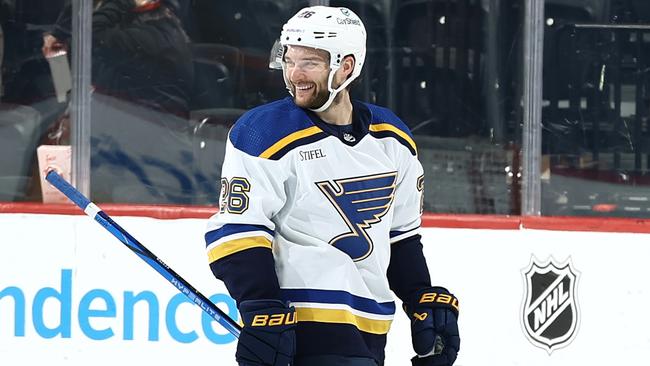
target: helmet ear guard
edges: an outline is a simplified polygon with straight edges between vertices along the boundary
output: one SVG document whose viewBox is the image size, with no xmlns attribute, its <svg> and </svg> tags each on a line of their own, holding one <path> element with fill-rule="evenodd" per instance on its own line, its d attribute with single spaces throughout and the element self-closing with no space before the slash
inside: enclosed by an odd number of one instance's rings
<svg viewBox="0 0 650 366">
<path fill-rule="evenodd" d="M 287 88 L 291 94 L 290 82 L 286 77 L 284 62 L 284 55 L 288 46 L 300 46 L 321 49 L 329 53 L 330 59 L 330 70 L 328 78 L 328 88 L 330 95 L 326 103 L 313 111 L 318 112 L 323 111 L 329 107 L 338 93 L 346 87 L 360 75 L 365 60 L 367 35 L 364 24 L 356 14 L 347 8 L 339 7 L 313 6 L 300 10 L 284 24 L 280 38 L 274 45 L 270 56 L 269 67 L 275 69 L 283 68 L 283 74 Z M 334 73 L 339 69 L 344 58 L 349 55 L 353 56 L 355 63 L 352 73 L 344 83 L 334 90 L 332 84 Z"/>
</svg>

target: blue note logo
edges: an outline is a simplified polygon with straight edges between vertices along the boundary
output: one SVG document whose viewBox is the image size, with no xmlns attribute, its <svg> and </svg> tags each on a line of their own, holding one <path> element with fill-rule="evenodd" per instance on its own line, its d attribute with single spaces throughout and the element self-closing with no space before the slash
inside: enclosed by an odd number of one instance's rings
<svg viewBox="0 0 650 366">
<path fill-rule="evenodd" d="M 347 226 L 349 230 L 331 239 L 329 243 L 349 255 L 355 261 L 363 260 L 371 254 L 373 249 L 373 243 L 367 231 L 372 225 L 380 222 L 382 217 L 388 212 L 394 199 L 397 173 L 391 172 L 382 174 L 340 179 L 333 182 L 329 181 L 316 182 L 316 185 L 335 208 Z"/>
</svg>

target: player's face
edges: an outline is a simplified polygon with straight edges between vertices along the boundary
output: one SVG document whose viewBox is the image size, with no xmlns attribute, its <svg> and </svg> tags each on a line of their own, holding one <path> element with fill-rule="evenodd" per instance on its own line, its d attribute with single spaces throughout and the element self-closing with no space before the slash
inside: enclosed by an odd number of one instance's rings
<svg viewBox="0 0 650 366">
<path fill-rule="evenodd" d="M 294 96 L 294 101 L 299 107 L 315 109 L 321 106 L 327 101 L 329 94 L 327 83 L 329 72 L 329 54 L 325 51 L 306 47 L 290 46 L 285 55 L 286 75 L 289 85 Z"/>
</svg>

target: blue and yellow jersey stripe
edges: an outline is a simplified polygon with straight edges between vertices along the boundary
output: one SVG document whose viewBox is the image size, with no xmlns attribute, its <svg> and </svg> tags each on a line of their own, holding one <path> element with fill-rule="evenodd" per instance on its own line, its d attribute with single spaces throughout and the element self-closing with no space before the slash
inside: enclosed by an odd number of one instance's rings
<svg viewBox="0 0 650 366">
<path fill-rule="evenodd" d="M 262 152 L 259 157 L 273 160 L 277 160 L 283 156 L 288 152 L 300 146 L 314 142 L 326 137 L 327 137 L 323 130 L 316 126 L 312 126 L 292 133 L 284 137 Z"/>
<path fill-rule="evenodd" d="M 208 232 L 204 236 L 206 241 L 208 260 L 210 264 L 230 255 L 251 248 L 261 247 L 271 249 L 274 232 L 266 227 L 261 225 L 227 224 L 219 228 Z"/>
<path fill-rule="evenodd" d="M 297 147 L 314 142 L 329 136 L 312 123 L 305 111 L 294 104 L 290 97 L 254 108 L 244 114 L 235 124 L 229 134 L 229 138 L 234 147 L 252 156 L 273 160 L 278 160 Z"/>
<path fill-rule="evenodd" d="M 374 123 L 369 126 L 369 131 L 372 136 L 380 138 L 390 137 L 394 138 L 403 145 L 408 148 L 412 155 L 417 155 L 417 148 L 415 143 L 412 137 L 407 133 L 403 130 L 389 123 Z"/>
<path fill-rule="evenodd" d="M 364 103 L 370 112 L 370 122 L 368 129 L 370 135 L 376 138 L 393 138 L 406 147 L 410 151 L 412 155 L 417 156 L 417 147 L 412 135 L 407 125 L 389 109 L 368 103 Z"/>
<path fill-rule="evenodd" d="M 364 332 L 383 335 L 388 333 L 395 313 L 395 306 L 394 302 L 379 303 L 373 300 L 354 295 L 344 291 L 330 290 L 300 289 L 282 289 L 282 297 L 294 306 L 298 315 L 298 322 L 314 322 L 327 323 L 350 324 Z"/>
<path fill-rule="evenodd" d="M 297 147 L 316 142 L 331 135 L 314 123 L 303 109 L 295 105 L 291 98 L 286 98 L 254 108 L 244 114 L 235 124 L 228 135 L 233 146 L 249 155 L 271 160 L 278 160 Z M 367 128 L 368 133 L 377 138 L 393 138 L 406 147 L 415 156 L 417 152 L 416 144 L 407 126 L 389 109 L 366 103 L 361 103 L 369 110 L 369 117 Z"/>
</svg>

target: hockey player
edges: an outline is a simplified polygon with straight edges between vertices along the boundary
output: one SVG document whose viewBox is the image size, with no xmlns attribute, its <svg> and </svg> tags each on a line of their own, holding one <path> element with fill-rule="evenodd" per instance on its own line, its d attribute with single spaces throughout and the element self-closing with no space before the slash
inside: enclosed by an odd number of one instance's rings
<svg viewBox="0 0 650 366">
<path fill-rule="evenodd" d="M 416 355 L 411 361 L 413 365 L 453 365 L 460 346 L 457 299 L 444 288 L 432 286 L 419 235 L 423 181 L 423 172 L 412 135 L 403 122 L 388 109 L 350 99 L 348 85 L 361 74 L 366 52 L 366 31 L 359 17 L 347 8 L 315 6 L 302 9 L 283 26 L 277 54 L 291 97 L 254 108 L 241 117 L 230 131 L 223 163 L 219 212 L 210 219 L 205 237 L 211 270 L 226 286 L 238 305 L 244 326 L 237 345 L 236 358 L 240 365 L 352 365 L 356 366 L 383 365 L 386 336 L 396 311 L 392 291 L 403 301 L 404 309 L 411 320 L 412 340 Z"/>
</svg>

